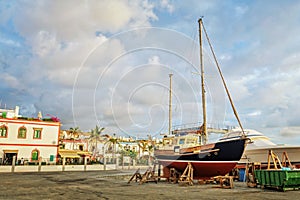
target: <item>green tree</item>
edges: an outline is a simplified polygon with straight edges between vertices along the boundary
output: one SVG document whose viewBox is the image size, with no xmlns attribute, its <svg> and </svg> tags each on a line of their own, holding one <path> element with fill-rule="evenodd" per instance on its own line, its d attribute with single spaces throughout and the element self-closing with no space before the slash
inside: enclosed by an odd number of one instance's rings
<svg viewBox="0 0 300 200">
<path fill-rule="evenodd" d="M 95 157 L 97 155 L 98 149 L 98 141 L 102 140 L 101 139 L 101 134 L 104 130 L 106 128 L 102 127 L 101 128 L 96 125 L 96 127 L 95 128 L 91 130 L 91 134 L 89 138 L 90 141 L 92 142 L 93 146 L 92 145 L 93 151 L 93 156 Z"/>
<path fill-rule="evenodd" d="M 131 157 L 132 159 L 136 159 L 137 156 L 137 152 L 130 150 L 122 149 L 120 152 L 120 155 L 121 153 L 122 157 L 127 156 Z"/>
<path fill-rule="evenodd" d="M 75 136 L 78 135 L 78 134 L 80 131 L 79 127 L 74 127 L 76 128 L 71 127 L 69 130 L 71 141 L 72 139 L 72 150 L 74 150 L 74 144 Z"/>
<path fill-rule="evenodd" d="M 149 155 L 148 159 L 148 163 L 150 166 L 151 160 L 151 154 L 152 154 L 154 150 L 154 146 L 152 144 L 147 146 L 148 154 L 149 154 L 148 157 Z"/>
<path fill-rule="evenodd" d="M 117 145 L 121 144 L 119 143 L 119 139 L 115 137 L 115 134 L 112 135 L 114 136 L 109 138 L 109 140 L 104 144 L 107 144 L 111 146 L 112 146 L 113 159 L 115 160 L 116 149 L 116 145 Z M 110 152 L 110 149 L 109 150 Z"/>
<path fill-rule="evenodd" d="M 142 150 L 142 151 L 143 156 L 145 151 L 146 152 L 147 150 L 148 154 L 148 162 L 150 165 L 151 159 L 151 153 L 153 153 L 154 149 L 153 141 L 150 139 L 146 140 L 143 140 L 139 141 L 138 147 L 139 145 L 140 150 Z"/>
<path fill-rule="evenodd" d="M 142 151 L 142 155 L 144 155 L 144 152 L 147 150 L 148 142 L 144 140 L 140 140 L 138 144 L 139 148 L 139 157 L 141 157 L 140 153 L 140 149 Z"/>
</svg>

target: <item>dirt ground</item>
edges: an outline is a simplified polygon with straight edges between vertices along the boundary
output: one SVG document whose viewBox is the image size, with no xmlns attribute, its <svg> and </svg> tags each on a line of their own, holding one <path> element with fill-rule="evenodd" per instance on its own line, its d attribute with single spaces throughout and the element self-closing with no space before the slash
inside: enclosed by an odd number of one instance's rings
<svg viewBox="0 0 300 200">
<path fill-rule="evenodd" d="M 130 177 L 134 172 L 132 171 L 119 171 L 66 172 L 23 173 L 4 173 L 0 174 L 0 199 L 88 199 L 174 199 L 203 199 L 207 200 L 214 199 L 240 199 L 238 200 L 247 199 L 273 199 L 299 199 L 300 191 L 295 191 L 279 192 L 275 190 L 255 188 L 248 188 L 245 183 L 239 182 L 234 182 L 234 189 L 225 189 L 219 188 L 214 184 L 201 185 L 197 184 L 190 186 L 180 186 L 177 184 L 173 184 L 162 181 L 158 183 L 147 183 L 140 185 L 135 182 L 127 183 Z"/>
</svg>

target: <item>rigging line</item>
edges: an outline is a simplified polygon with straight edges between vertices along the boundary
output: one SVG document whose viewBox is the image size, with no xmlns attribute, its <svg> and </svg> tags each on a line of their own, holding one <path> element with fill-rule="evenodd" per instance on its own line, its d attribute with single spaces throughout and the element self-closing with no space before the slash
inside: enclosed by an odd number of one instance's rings
<svg viewBox="0 0 300 200">
<path fill-rule="evenodd" d="M 197 47 L 196 43 L 193 41 L 198 41 L 196 40 L 197 32 L 193 31 L 192 36 L 192 42 L 193 40 L 191 47 L 191 52 L 190 50 L 189 54 L 190 59 L 193 63 L 194 59 L 195 61 L 197 57 L 195 53 L 194 53 Z"/>
<path fill-rule="evenodd" d="M 209 45 L 211 51 L 213 55 L 213 57 L 215 61 L 216 65 L 222 80 L 224 86 L 228 97 L 232 108 L 235 116 L 236 117 L 239 124 L 241 128 L 243 135 L 245 136 L 244 130 L 240 120 L 237 112 L 234 105 L 230 94 L 224 78 L 223 76 L 218 62 L 212 46 L 209 38 L 205 28 L 203 24 L 203 29 Z"/>
</svg>

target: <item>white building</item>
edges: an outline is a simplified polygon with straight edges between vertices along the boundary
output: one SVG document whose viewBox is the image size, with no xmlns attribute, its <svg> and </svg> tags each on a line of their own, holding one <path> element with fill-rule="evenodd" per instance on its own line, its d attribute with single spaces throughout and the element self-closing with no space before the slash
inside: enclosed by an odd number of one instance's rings
<svg viewBox="0 0 300 200">
<path fill-rule="evenodd" d="M 1 109 L 0 107 L 0 116 L 4 117 L 5 118 L 17 118 L 22 116 L 20 115 L 19 114 L 19 106 L 16 106 L 15 109 Z"/>
<path fill-rule="evenodd" d="M 11 164 L 13 156 L 16 156 L 17 160 L 21 161 L 25 160 L 25 161 L 34 163 L 38 161 L 39 157 L 41 157 L 43 162 L 51 163 L 55 163 L 58 153 L 59 143 L 60 122 L 55 122 L 50 119 L 46 121 L 39 119 L 32 119 L 18 118 L 18 113 L 11 118 L 7 118 L 7 115 L 4 116 L 2 110 L 2 114 L 0 117 L 0 164 Z"/>
</svg>

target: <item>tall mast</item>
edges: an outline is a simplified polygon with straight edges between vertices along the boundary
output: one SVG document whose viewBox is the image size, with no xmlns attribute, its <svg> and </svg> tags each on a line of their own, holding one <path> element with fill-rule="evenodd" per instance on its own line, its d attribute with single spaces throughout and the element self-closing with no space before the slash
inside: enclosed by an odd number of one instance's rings
<svg viewBox="0 0 300 200">
<path fill-rule="evenodd" d="M 207 40 L 209 46 L 214 59 L 216 65 L 220 76 L 222 80 L 223 85 L 227 94 L 229 100 L 233 111 L 236 118 L 239 124 L 242 131 L 242 136 L 245 137 L 245 133 L 242 125 L 237 112 L 235 108 L 234 104 L 228 89 L 227 85 L 223 76 L 218 62 L 209 38 L 205 28 L 202 23 L 202 20 L 200 19 L 203 30 Z"/>
<path fill-rule="evenodd" d="M 206 105 L 205 88 L 204 71 L 203 57 L 202 36 L 202 19 L 201 17 L 198 21 L 199 25 L 199 35 L 200 53 L 200 61 L 201 77 L 202 101 L 203 120 L 202 129 L 202 133 L 204 137 L 204 144 L 206 143 L 208 139 L 207 136 L 207 128 L 206 111 Z"/>
<path fill-rule="evenodd" d="M 169 90 L 169 121 L 168 134 L 171 135 L 172 118 L 172 75 L 174 74 L 169 74 L 170 83 L 168 84 L 170 84 L 169 87 L 170 87 Z"/>
</svg>

